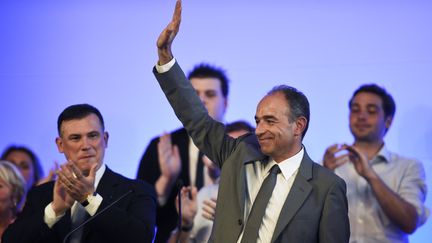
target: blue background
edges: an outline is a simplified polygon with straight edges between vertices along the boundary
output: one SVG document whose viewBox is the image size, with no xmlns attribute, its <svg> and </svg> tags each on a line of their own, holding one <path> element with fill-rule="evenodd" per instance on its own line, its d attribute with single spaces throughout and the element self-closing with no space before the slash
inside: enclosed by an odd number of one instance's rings
<svg viewBox="0 0 432 243">
<path fill-rule="evenodd" d="M 386 87 L 396 100 L 397 110 L 394 122 L 385 139 L 391 150 L 422 160 L 425 166 L 429 188 L 431 188 L 432 148 L 432 104 L 431 100 L 432 76 L 432 2 L 416 0 L 407 1 L 397 0 L 390 1 L 304 0 L 278 1 L 226 0 L 210 1 L 202 0 L 184 0 L 182 26 L 174 45 L 174 54 L 184 69 L 189 70 L 198 62 L 204 61 L 225 67 L 232 81 L 226 121 L 245 119 L 253 124 L 256 104 L 272 86 L 283 83 L 299 88 L 309 97 L 311 105 L 311 124 L 304 143 L 313 159 L 320 162 L 325 148 L 334 143 L 352 143 L 352 137 L 348 128 L 348 101 L 352 93 L 360 84 L 374 82 Z M 64 162 L 64 156 L 58 153 L 55 143 L 57 116 L 66 106 L 77 103 L 90 103 L 99 108 L 104 116 L 110 138 L 105 160 L 107 165 L 129 177 L 135 177 L 140 157 L 152 137 L 180 126 L 151 72 L 157 59 L 155 42 L 160 32 L 170 20 L 175 0 L 143 1 L 124 0 L 112 1 L 7 1 L 0 1 L 0 151 L 11 143 L 26 145 L 35 151 L 43 162 L 46 172 L 55 161 Z M 427 242 L 432 235 L 432 220 L 418 230 L 411 238 L 411 242 Z M 432 207 L 431 196 L 427 197 L 427 206 Z"/>
</svg>

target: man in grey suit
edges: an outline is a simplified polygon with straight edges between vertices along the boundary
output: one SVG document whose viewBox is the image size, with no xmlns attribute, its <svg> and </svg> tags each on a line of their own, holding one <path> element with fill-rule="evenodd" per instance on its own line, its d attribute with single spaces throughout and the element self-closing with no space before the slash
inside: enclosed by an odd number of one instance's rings
<svg viewBox="0 0 432 243">
<path fill-rule="evenodd" d="M 309 116 L 309 104 L 307 98 L 296 89 L 288 86 L 279 86 L 272 89 L 258 104 L 255 117 L 256 123 L 255 134 L 250 133 L 235 139 L 229 137 L 225 132 L 225 126 L 211 118 L 171 53 L 171 45 L 179 29 L 181 16 L 181 1 L 178 0 L 172 20 L 162 32 L 157 41 L 159 60 L 153 71 L 171 106 L 199 149 L 221 168 L 221 175 L 215 219 L 210 242 L 327 242 L 331 243 L 348 242 L 350 236 L 346 192 L 346 186 L 343 180 L 330 171 L 313 162 L 309 157 L 301 142 L 308 128 Z M 272 188 L 264 190 L 260 188 Z"/>
</svg>

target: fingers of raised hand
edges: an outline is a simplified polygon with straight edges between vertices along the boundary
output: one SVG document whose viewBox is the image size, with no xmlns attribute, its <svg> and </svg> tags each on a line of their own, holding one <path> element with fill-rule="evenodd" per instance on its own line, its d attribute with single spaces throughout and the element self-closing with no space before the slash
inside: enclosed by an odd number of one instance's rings
<svg viewBox="0 0 432 243">
<path fill-rule="evenodd" d="M 171 137 L 169 133 L 165 133 L 165 132 L 160 136 L 159 140 L 159 144 L 167 146 L 171 146 Z"/>
<path fill-rule="evenodd" d="M 173 14 L 172 20 L 171 22 L 173 26 L 170 26 L 176 30 L 176 29 L 178 30 L 181 20 L 182 4 L 181 0 L 177 0 L 174 13 Z"/>
<path fill-rule="evenodd" d="M 164 161 L 169 160 L 172 155 L 173 155 L 173 147 L 171 141 L 170 135 L 165 133 L 160 138 L 157 147 L 158 151 L 158 155 L 160 159 L 160 160 Z"/>
<path fill-rule="evenodd" d="M 188 200 L 191 196 L 190 197 L 191 191 L 191 187 L 189 186 L 186 187 L 185 185 L 184 187 L 182 187 L 181 191 L 182 197 L 188 198 Z"/>
<path fill-rule="evenodd" d="M 210 220 L 214 220 L 216 205 L 216 201 L 212 200 L 204 200 L 203 203 L 204 204 L 202 208 L 203 210 L 202 216 L 207 219 Z"/>
<path fill-rule="evenodd" d="M 163 31 L 159 37 L 157 43 L 158 48 L 165 48 L 170 46 L 173 40 L 178 32 L 180 25 L 181 19 L 182 5 L 180 0 L 177 0 L 174 12 L 171 21 Z"/>
<path fill-rule="evenodd" d="M 194 201 L 196 201 L 197 197 L 198 191 L 197 187 L 193 186 L 190 188 L 190 198 Z"/>
<path fill-rule="evenodd" d="M 171 144 L 168 143 L 166 139 L 165 140 L 163 136 L 161 136 L 159 141 L 157 145 L 157 147 L 159 155 L 164 155 L 171 150 Z"/>
<path fill-rule="evenodd" d="M 210 200 L 208 199 L 204 200 L 203 203 L 203 204 L 209 208 L 213 209 L 213 211 L 215 210 L 217 202 L 215 198 L 211 198 Z"/>
</svg>

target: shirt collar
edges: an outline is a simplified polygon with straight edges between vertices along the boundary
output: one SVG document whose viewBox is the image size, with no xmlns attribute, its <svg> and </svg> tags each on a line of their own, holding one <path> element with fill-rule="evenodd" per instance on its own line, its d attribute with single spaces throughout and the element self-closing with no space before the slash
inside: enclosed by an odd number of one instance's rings
<svg viewBox="0 0 432 243">
<path fill-rule="evenodd" d="M 96 171 L 95 180 L 94 188 L 96 189 L 97 188 L 100 181 L 106 169 L 106 166 L 103 162 L 102 164 L 98 170 Z"/>
<path fill-rule="evenodd" d="M 291 157 L 279 163 L 276 163 L 272 158 L 267 164 L 265 170 L 265 174 L 268 174 L 270 170 L 274 164 L 278 164 L 278 165 L 285 180 L 288 180 L 298 169 L 299 168 L 304 155 L 304 149 L 302 146 L 302 148 L 298 153 Z"/>
<path fill-rule="evenodd" d="M 383 162 L 387 163 L 391 162 L 391 154 L 390 152 L 385 145 L 384 143 L 383 145 L 377 154 L 371 161 L 371 163 L 378 163 Z"/>
</svg>

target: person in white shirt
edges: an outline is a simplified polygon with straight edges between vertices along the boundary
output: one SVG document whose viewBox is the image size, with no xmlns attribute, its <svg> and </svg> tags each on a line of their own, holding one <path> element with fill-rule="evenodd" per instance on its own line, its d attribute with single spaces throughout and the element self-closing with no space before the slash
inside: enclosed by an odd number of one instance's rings
<svg viewBox="0 0 432 243">
<path fill-rule="evenodd" d="M 347 194 L 349 205 L 349 214 L 351 226 L 351 237 L 350 242 L 390 243 L 399 242 L 408 242 L 408 234 L 411 234 L 427 220 L 429 212 L 424 204 L 427 192 L 424 167 L 420 161 L 403 157 L 390 151 L 384 143 L 384 138 L 392 123 L 395 115 L 396 107 L 393 97 L 383 88 L 375 84 L 366 84 L 359 87 L 354 93 L 349 103 L 349 126 L 355 141 L 353 145 L 337 144 L 330 146 L 325 152 L 322 165 L 333 170 L 347 182 Z"/>
</svg>

